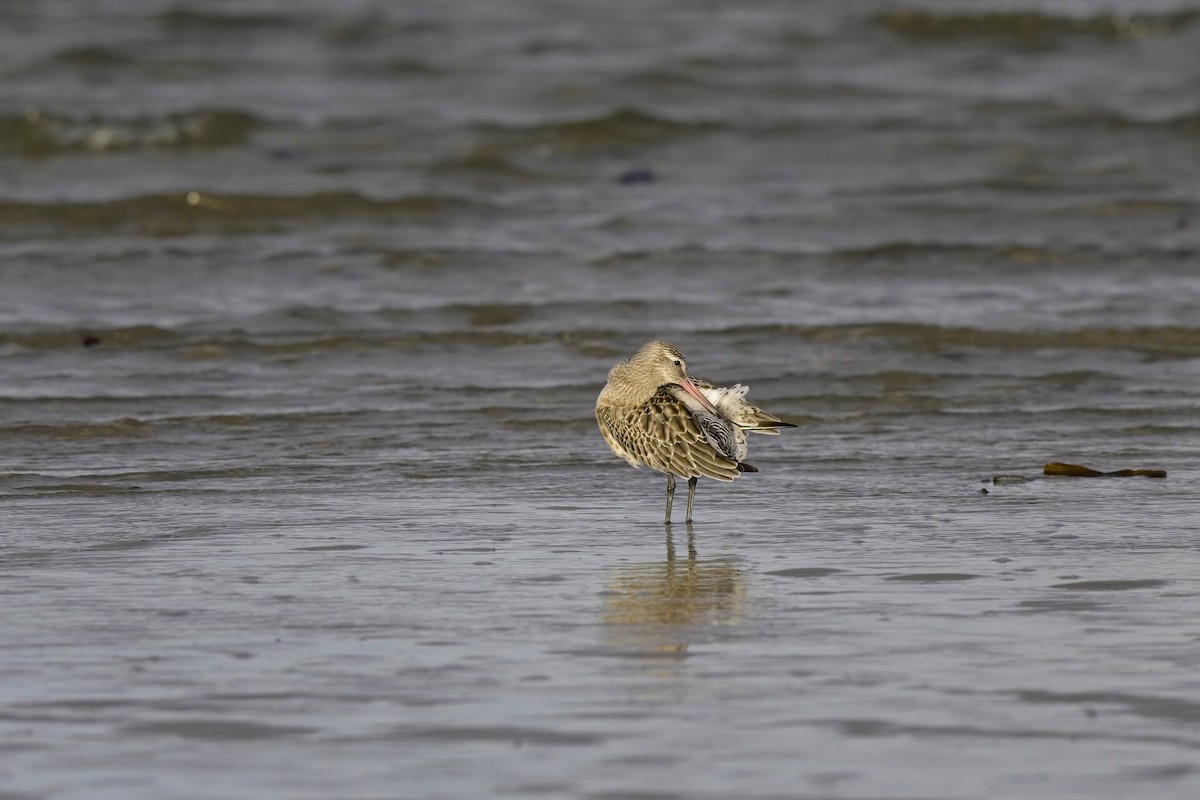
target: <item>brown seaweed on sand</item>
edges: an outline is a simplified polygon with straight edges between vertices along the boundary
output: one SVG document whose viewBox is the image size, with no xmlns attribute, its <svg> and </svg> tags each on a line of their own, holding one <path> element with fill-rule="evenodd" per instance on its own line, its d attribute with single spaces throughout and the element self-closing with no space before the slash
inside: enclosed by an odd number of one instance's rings
<svg viewBox="0 0 1200 800">
<path fill-rule="evenodd" d="M 1082 477 L 1133 477 L 1142 476 L 1152 478 L 1166 478 L 1166 471 L 1159 469 L 1125 469 L 1107 472 L 1098 471 L 1085 466 L 1056 462 L 1052 462 L 1045 465 L 1043 474 L 1047 476 Z"/>
</svg>

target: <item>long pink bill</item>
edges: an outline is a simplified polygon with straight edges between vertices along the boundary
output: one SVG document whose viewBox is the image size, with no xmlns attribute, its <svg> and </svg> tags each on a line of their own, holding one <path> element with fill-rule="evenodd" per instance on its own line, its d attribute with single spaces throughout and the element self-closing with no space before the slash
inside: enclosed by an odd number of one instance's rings
<svg viewBox="0 0 1200 800">
<path fill-rule="evenodd" d="M 684 377 L 682 383 L 683 388 L 700 402 L 702 406 L 715 415 L 721 416 L 721 414 L 694 384 L 689 378 Z"/>
</svg>

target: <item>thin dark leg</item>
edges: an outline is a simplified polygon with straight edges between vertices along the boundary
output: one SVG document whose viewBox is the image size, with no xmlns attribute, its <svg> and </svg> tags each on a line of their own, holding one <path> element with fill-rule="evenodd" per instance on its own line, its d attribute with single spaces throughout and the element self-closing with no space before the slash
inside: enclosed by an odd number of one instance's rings
<svg viewBox="0 0 1200 800">
<path fill-rule="evenodd" d="M 671 513 L 675 488 L 675 480 L 673 474 L 668 473 L 667 486 L 667 497 L 665 522 L 669 525 L 671 521 Z"/>
<path fill-rule="evenodd" d="M 695 491 L 698 480 L 698 477 L 691 477 L 688 482 L 688 486 L 689 490 L 688 497 L 686 520 L 689 524 L 692 520 L 692 515 Z"/>
</svg>

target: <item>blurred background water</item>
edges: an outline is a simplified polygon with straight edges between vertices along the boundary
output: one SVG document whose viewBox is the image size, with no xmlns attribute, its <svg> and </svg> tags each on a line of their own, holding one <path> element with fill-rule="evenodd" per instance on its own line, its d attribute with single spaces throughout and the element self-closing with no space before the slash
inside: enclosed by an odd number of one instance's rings
<svg viewBox="0 0 1200 800">
<path fill-rule="evenodd" d="M 0 18 L 0 798 L 1193 798 L 1200 792 L 1197 451 L 1200 440 L 1200 12 L 1197 2 L 778 0 L 276 2 L 9 0 Z M 597 434 L 591 408 L 610 365 L 653 337 L 673 341 L 703 379 L 751 385 L 751 399 L 801 427 L 751 444 L 758 475 L 699 486 L 695 529 L 662 529 L 663 479 L 614 459 Z M 1036 475 L 1053 459 L 1108 469 L 1162 467 L 1168 479 L 1040 480 L 994 486 L 994 474 Z"/>
</svg>

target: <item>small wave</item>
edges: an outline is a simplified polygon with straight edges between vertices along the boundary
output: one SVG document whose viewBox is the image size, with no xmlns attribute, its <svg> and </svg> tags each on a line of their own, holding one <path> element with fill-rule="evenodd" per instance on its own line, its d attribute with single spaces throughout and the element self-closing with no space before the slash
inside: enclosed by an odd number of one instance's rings
<svg viewBox="0 0 1200 800">
<path fill-rule="evenodd" d="M 1175 441 L 1184 441 L 1188 439 L 1195 441 L 1194 437 L 1200 433 L 1200 426 L 1184 424 L 1165 424 L 1144 423 L 1121 428 L 1108 430 L 1109 435 L 1141 439 L 1162 438 Z"/>
<path fill-rule="evenodd" d="M 207 9 L 175 7 L 164 11 L 157 16 L 158 21 L 168 32 L 181 34 L 215 32 L 257 31 L 264 28 L 284 28 L 292 26 L 296 21 L 296 17 L 282 14 L 266 12 L 236 12 Z"/>
<path fill-rule="evenodd" d="M 362 46 L 377 43 L 393 44 L 402 38 L 410 39 L 432 34 L 450 35 L 445 23 L 434 18 L 421 17 L 407 18 L 396 18 L 384 13 L 380 8 L 368 8 L 359 13 L 351 13 L 344 16 L 340 15 L 322 22 L 320 31 L 322 38 L 331 44 Z"/>
<path fill-rule="evenodd" d="M 505 347 L 541 344 L 556 337 L 546 335 L 509 333 L 500 331 L 450 331 L 430 332 L 419 331 L 410 333 L 391 335 L 381 335 L 363 332 L 329 335 L 273 337 L 253 337 L 230 339 L 217 338 L 189 343 L 186 352 L 190 355 L 198 349 L 212 357 L 241 353 L 247 353 L 270 357 L 276 356 L 289 357 L 337 351 L 365 351 L 377 348 L 401 350 L 450 346 Z"/>
<path fill-rule="evenodd" d="M 334 333 L 266 333 L 261 335 L 242 333 L 189 334 L 153 326 L 132 326 L 119 328 L 58 329 L 0 332 L 0 347 L 10 346 L 31 350 L 80 349 L 149 349 L 170 348 L 189 358 L 201 359 L 222 358 L 240 354 L 253 354 L 267 356 L 294 356 L 311 353 L 381 349 L 386 350 L 451 346 L 505 347 L 535 345 L 569 338 L 568 334 L 558 332 L 530 333 L 483 329 L 476 330 L 415 331 L 400 333 L 356 330 Z"/>
<path fill-rule="evenodd" d="M 1192 137 L 1200 134 L 1200 109 L 1181 110 L 1155 116 L 1132 113 L 1115 109 L 1026 101 L 1021 102 L 989 100 L 973 106 L 974 111 L 990 117 L 1019 117 L 1029 119 L 1031 123 L 1049 128 L 1098 130 L 1103 129 L 1119 130 L 1131 129 L 1162 130 Z"/>
<path fill-rule="evenodd" d="M 61 439 L 87 439 L 117 437 L 146 436 L 152 434 L 155 425 L 132 418 L 125 418 L 104 422 L 74 422 L 50 425 L 42 424 L 28 424 L 11 426 L 0 428 L 5 436 L 47 437 Z"/>
<path fill-rule="evenodd" d="M 1169 35 L 1183 30 L 1200 18 L 1200 12 L 1190 10 L 1157 14 L 1151 13 L 1130 14 L 1108 13 L 1090 16 L 1071 16 L 1028 11 L 995 11 L 978 13 L 944 12 L 921 9 L 883 11 L 874 17 L 875 23 L 895 34 L 912 39 L 939 41 L 994 39 L 1012 42 L 1033 48 L 1045 48 L 1064 36 L 1085 36 L 1107 40 L 1124 40 Z"/>
<path fill-rule="evenodd" d="M 1196 205 L 1187 201 L 1129 198 L 1131 199 L 1115 200 L 1079 206 L 1065 213 L 1071 214 L 1080 213 L 1111 217 L 1156 216 L 1163 216 L 1180 218 L 1195 211 Z"/>
<path fill-rule="evenodd" d="M 184 193 L 168 193 L 94 202 L 60 202 L 44 203 L 13 201 L 0 202 L 0 226 L 9 227 L 25 238 L 34 232 L 93 232 L 99 229 L 155 236 L 179 236 L 203 232 L 226 233 L 251 233 L 315 219 L 344 218 L 383 218 L 406 215 L 436 215 L 478 206 L 477 202 L 455 197 L 432 195 L 418 195 L 378 200 L 356 192 L 333 191 L 299 195 L 237 195 L 192 191 Z"/>
<path fill-rule="evenodd" d="M 464 314 L 470 326 L 481 327 L 497 325 L 508 325 L 523 321 L 529 318 L 536 307 L 527 303 L 482 303 L 480 304 L 455 304 L 444 306 L 442 310 L 453 313 Z"/>
<path fill-rule="evenodd" d="M 83 328 L 71 328 L 28 331 L 29 332 L 13 331 L 0 332 L 0 346 L 10 345 L 32 350 L 69 349 L 99 347 L 128 347 L 143 348 L 175 343 L 183 338 L 180 334 L 155 326 L 141 325 L 105 329 Z"/>
<path fill-rule="evenodd" d="M 1168 585 L 1170 581 L 1159 579 L 1141 579 L 1121 580 L 1111 579 L 1104 580 L 1076 581 L 1056 584 L 1052 584 L 1050 588 L 1057 588 L 1080 591 L 1118 591 L 1147 588 L 1158 588 Z"/>
<path fill-rule="evenodd" d="M 1080 244 L 1060 247 L 1017 243 L 974 243 L 970 242 L 893 240 L 860 247 L 839 247 L 828 250 L 829 259 L 856 265 L 885 263 L 890 264 L 913 264 L 925 269 L 937 266 L 974 268 L 980 266 L 1010 268 L 1033 267 L 1068 267 L 1091 264 L 1101 260 L 1114 264 L 1125 262 L 1143 263 L 1147 261 L 1169 264 L 1193 253 L 1188 248 L 1139 242 L 1130 246 Z M 1071 212 L 1108 216 L 1160 215 L 1180 218 L 1190 212 L 1187 204 L 1163 201 L 1113 201 L 1107 203 L 1072 207 Z"/>
<path fill-rule="evenodd" d="M 84 153 L 102 153 L 158 149 L 215 148 L 235 146 L 245 143 L 262 121 L 252 114 L 237 110 L 225 109 L 200 110 L 156 116 L 117 118 L 95 115 L 76 117 L 31 109 L 22 114 L 0 115 L 0 152 L 28 158 L 35 158 Z"/>
<path fill-rule="evenodd" d="M 537 173 L 522 166 L 510 158 L 499 149 L 491 145 L 484 144 L 473 147 L 458 155 L 441 159 L 432 164 L 429 169 L 434 175 L 441 174 L 451 175 L 461 173 L 507 178 L 534 178 Z"/>
<path fill-rule="evenodd" d="M 73 484 L 49 484 L 28 486 L 25 490 L 31 492 L 50 494 L 104 494 L 138 492 L 140 487 L 109 484 L 98 484 L 75 483 Z"/>
<path fill-rule="evenodd" d="M 1200 110 L 1193 110 L 1157 118 L 1139 117 L 1127 114 L 1111 114 L 1109 121 L 1110 126 L 1118 128 L 1159 128 L 1181 134 L 1188 137 L 1193 138 L 1200 136 Z"/>
<path fill-rule="evenodd" d="M 95 69 L 108 69 L 128 66 L 135 63 L 134 59 L 110 47 L 93 45 L 64 48 L 53 56 L 52 61 L 61 64 L 90 70 Z"/>
<path fill-rule="evenodd" d="M 865 261 L 883 261 L 891 263 L 907 263 L 915 261 L 926 265 L 933 259 L 947 259 L 957 263 L 980 260 L 1021 265 L 1034 265 L 1038 266 L 1071 263 L 1101 255 L 1099 248 L 1091 247 L 1059 248 L 1014 244 L 985 245 L 968 243 L 907 241 L 900 240 L 883 242 L 870 246 L 839 249 L 830 253 L 834 258 L 857 263 Z"/>
<path fill-rule="evenodd" d="M 709 132 L 718 128 L 715 123 L 704 121 L 680 121 L 632 108 L 619 108 L 605 113 L 566 121 L 525 125 L 507 125 L 491 124 L 480 127 L 491 146 L 501 151 L 525 149 L 538 149 L 554 154 L 577 154 L 608 149 L 649 146 Z"/>
<path fill-rule="evenodd" d="M 303 737 L 316 732 L 316 728 L 305 726 L 273 725 L 251 720 L 242 720 L 195 718 L 182 718 L 131 723 L 124 726 L 121 733 L 127 735 L 159 738 L 167 737 L 208 742 L 230 743 Z"/>
<path fill-rule="evenodd" d="M 150 470 L 108 474 L 103 477 L 107 480 L 119 480 L 148 482 L 173 482 L 236 479 L 245 479 L 270 476 L 274 473 L 276 468 L 267 466 L 240 466 L 166 470 Z M 299 470 L 291 469 L 291 474 L 298 474 Z"/>
<path fill-rule="evenodd" d="M 501 419 L 500 424 L 512 430 L 525 431 L 559 432 L 566 431 L 591 431 L 597 423 L 592 416 L 569 419 L 543 418 L 517 419 L 510 416 Z"/>
<path fill-rule="evenodd" d="M 1064 330 L 1012 331 L 890 322 L 865 324 L 802 326 L 782 324 L 722 328 L 721 333 L 740 335 L 754 334 L 797 338 L 808 341 L 851 341 L 856 339 L 883 338 L 906 341 L 911 350 L 935 352 L 948 348 L 983 348 L 1029 350 L 1050 348 L 1069 349 L 1109 349 L 1151 352 L 1161 356 L 1192 358 L 1200 356 L 1200 328 L 1180 326 L 1140 327 L 1098 327 Z"/>
<path fill-rule="evenodd" d="M 427 62 L 406 57 L 398 57 L 386 61 L 381 69 L 387 74 L 400 77 L 417 76 L 430 76 L 438 74 L 438 70 Z"/>
</svg>

